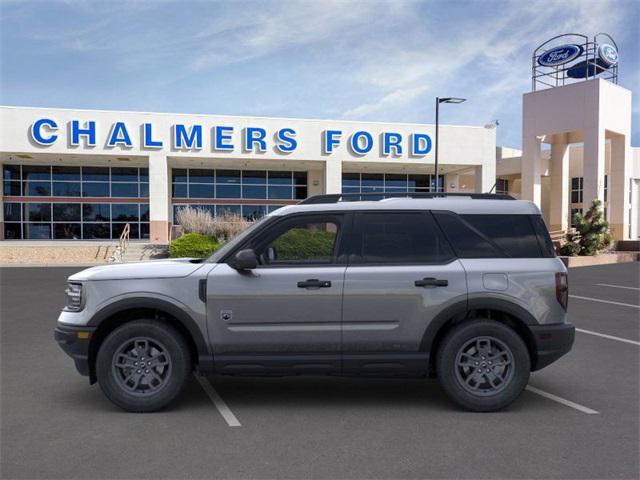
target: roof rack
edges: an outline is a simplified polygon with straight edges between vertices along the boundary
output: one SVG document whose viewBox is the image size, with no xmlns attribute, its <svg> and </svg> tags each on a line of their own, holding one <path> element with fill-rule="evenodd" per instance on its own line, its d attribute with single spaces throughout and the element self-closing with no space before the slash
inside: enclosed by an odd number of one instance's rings
<svg viewBox="0 0 640 480">
<path fill-rule="evenodd" d="M 420 192 L 367 192 L 363 193 L 345 193 L 317 195 L 306 198 L 297 204 L 321 204 L 338 203 L 344 201 L 376 201 L 388 198 L 401 198 L 424 199 L 455 197 L 464 197 L 472 199 L 511 200 L 515 200 L 515 198 L 507 194 L 475 193 Z"/>
</svg>

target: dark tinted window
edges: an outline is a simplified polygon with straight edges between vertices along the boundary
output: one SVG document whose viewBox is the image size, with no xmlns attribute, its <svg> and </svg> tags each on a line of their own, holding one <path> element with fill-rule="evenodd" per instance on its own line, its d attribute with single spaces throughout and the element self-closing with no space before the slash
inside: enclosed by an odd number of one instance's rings
<svg viewBox="0 0 640 480">
<path fill-rule="evenodd" d="M 540 246 L 529 215 L 463 215 L 462 218 L 492 241 L 507 255 L 514 258 L 535 258 L 541 256 Z"/>
<path fill-rule="evenodd" d="M 437 220 L 460 258 L 487 258 L 504 257 L 505 255 L 494 248 L 490 242 L 480 234 L 474 230 L 457 215 L 452 213 L 434 213 Z"/>
<path fill-rule="evenodd" d="M 529 218 L 531 218 L 538 240 L 542 253 L 544 257 L 555 257 L 555 250 L 550 236 L 547 228 L 541 215 L 533 215 Z"/>
<path fill-rule="evenodd" d="M 365 263 L 442 263 L 454 258 L 450 247 L 439 231 L 431 215 L 423 212 L 410 213 L 398 212 L 388 212 L 386 213 L 364 213 L 359 215 L 359 240 L 360 262 Z"/>
<path fill-rule="evenodd" d="M 444 213 L 436 213 L 436 217 L 460 258 L 482 258 L 501 257 L 524 258 L 538 258 L 542 256 L 553 256 L 553 248 L 543 223 L 539 216 L 529 215 L 459 215 Z"/>
</svg>

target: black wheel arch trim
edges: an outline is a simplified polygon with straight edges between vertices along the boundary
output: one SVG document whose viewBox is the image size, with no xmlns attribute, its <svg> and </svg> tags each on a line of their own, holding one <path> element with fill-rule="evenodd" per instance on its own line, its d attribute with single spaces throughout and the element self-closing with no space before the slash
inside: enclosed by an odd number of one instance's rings
<svg viewBox="0 0 640 480">
<path fill-rule="evenodd" d="M 437 314 L 429 324 L 423 336 L 420 346 L 421 351 L 431 352 L 432 345 L 438 334 L 441 330 L 451 319 L 456 317 L 465 318 L 470 311 L 482 309 L 502 311 L 514 317 L 527 326 L 534 326 L 539 325 L 534 316 L 522 307 L 510 301 L 496 298 L 479 298 L 459 301 L 447 307 Z"/>
<path fill-rule="evenodd" d="M 196 322 L 191 315 L 178 306 L 166 300 L 151 297 L 147 298 L 141 297 L 132 297 L 118 300 L 104 307 L 94 314 L 88 323 L 88 326 L 99 328 L 103 321 L 121 312 L 134 309 L 149 309 L 161 311 L 175 318 L 188 332 L 196 347 L 199 367 L 200 370 L 211 370 L 213 363 L 212 356 L 205 338 L 201 330 Z"/>
</svg>

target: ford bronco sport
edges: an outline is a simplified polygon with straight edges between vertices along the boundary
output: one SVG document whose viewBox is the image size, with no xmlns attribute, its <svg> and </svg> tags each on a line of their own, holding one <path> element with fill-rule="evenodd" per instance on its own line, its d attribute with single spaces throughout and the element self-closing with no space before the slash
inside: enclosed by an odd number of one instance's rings
<svg viewBox="0 0 640 480">
<path fill-rule="evenodd" d="M 572 349 L 575 328 L 567 322 L 568 281 L 564 265 L 556 256 L 539 210 L 534 204 L 502 195 L 407 194 L 378 196 L 340 194 L 311 197 L 297 205 L 283 207 L 253 224 L 206 260 L 182 259 L 92 267 L 68 278 L 67 303 L 58 320 L 54 338 L 73 359 L 79 372 L 98 384 L 113 403 L 132 412 L 147 412 L 165 407 L 181 392 L 192 370 L 232 375 L 290 375 L 313 374 L 389 376 L 436 376 L 449 397 L 463 407 L 475 411 L 493 411 L 511 404 L 526 387 L 531 372 L 545 367 Z"/>
</svg>

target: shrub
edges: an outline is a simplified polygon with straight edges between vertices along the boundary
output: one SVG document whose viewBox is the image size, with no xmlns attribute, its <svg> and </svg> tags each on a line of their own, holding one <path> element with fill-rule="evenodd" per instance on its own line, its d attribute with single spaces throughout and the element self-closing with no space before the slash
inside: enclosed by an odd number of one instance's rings
<svg viewBox="0 0 640 480">
<path fill-rule="evenodd" d="M 225 212 L 221 215 L 213 217 L 210 212 L 201 208 L 186 207 L 178 210 L 176 217 L 177 223 L 182 226 L 185 233 L 195 233 L 212 237 L 224 244 L 251 224 L 251 223 L 239 215 L 228 212 Z"/>
<path fill-rule="evenodd" d="M 203 235 L 196 233 L 188 233 L 171 242 L 169 249 L 169 258 L 182 258 L 186 257 L 197 258 L 204 258 L 209 256 L 221 246 L 220 243 L 210 236 Z"/>
<path fill-rule="evenodd" d="M 247 220 L 240 215 L 228 212 L 225 212 L 221 215 L 216 216 L 213 220 L 212 230 L 211 235 L 216 238 L 222 243 L 226 243 L 248 227 L 253 223 Z"/>
<path fill-rule="evenodd" d="M 560 255 L 573 256 L 577 255 L 584 256 L 591 256 L 595 255 L 600 251 L 607 249 L 612 245 L 613 238 L 609 231 L 609 224 L 605 219 L 601 207 L 601 202 L 595 199 L 586 214 L 576 213 L 573 219 L 575 225 L 575 232 L 569 232 L 566 236 L 566 242 L 560 249 Z"/>
<path fill-rule="evenodd" d="M 311 258 L 319 259 L 324 258 L 330 258 L 333 254 L 333 250 L 336 233 L 334 232 L 317 229 L 294 228 L 278 238 L 273 244 L 276 250 L 279 259 L 295 260 L 299 260 Z"/>
</svg>

